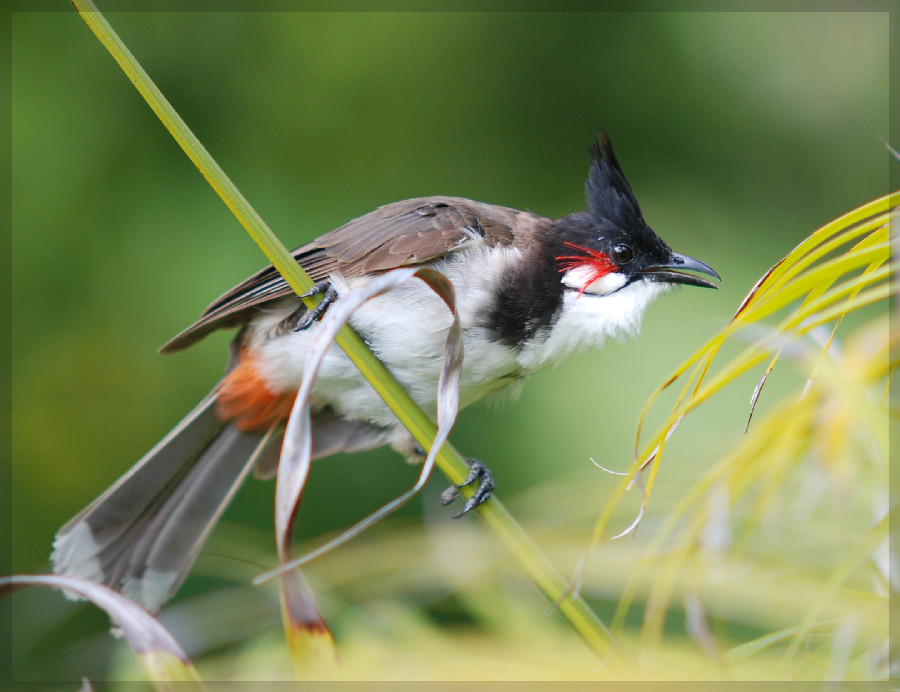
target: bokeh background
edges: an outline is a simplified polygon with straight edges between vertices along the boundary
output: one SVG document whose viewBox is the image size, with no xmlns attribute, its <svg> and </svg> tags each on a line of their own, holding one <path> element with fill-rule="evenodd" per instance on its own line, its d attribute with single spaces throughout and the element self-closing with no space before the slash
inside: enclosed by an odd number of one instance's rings
<svg viewBox="0 0 900 692">
<path fill-rule="evenodd" d="M 888 190 L 888 15 L 884 13 L 304 13 L 116 13 L 108 19 L 181 115 L 285 244 L 294 247 L 388 201 L 432 194 L 458 195 L 557 217 L 582 208 L 588 144 L 599 128 L 607 131 L 650 224 L 673 248 L 708 262 L 724 277 L 720 292 L 687 289 L 665 296 L 649 309 L 640 339 L 579 356 L 530 380 L 518 402 L 464 410 L 452 438 L 458 449 L 490 464 L 502 496 L 566 576 L 573 570 L 597 514 L 616 483 L 589 461 L 625 471 L 632 457 L 637 416 L 650 393 L 682 359 L 727 321 L 756 278 L 815 228 Z M 218 333 L 187 352 L 162 358 L 155 350 L 218 296 L 266 261 L 73 10 L 13 15 L 13 314 L 12 567 L 15 573 L 46 571 L 54 531 L 119 476 L 193 406 L 220 375 L 230 334 Z M 436 476 L 418 501 L 308 570 L 352 676 L 465 678 L 445 656 L 452 632 L 473 632 L 464 661 L 477 661 L 489 641 L 502 642 L 485 659 L 500 678 L 583 677 L 596 673 L 594 661 L 508 563 L 495 572 L 498 546 L 474 519 L 453 523 L 437 499 L 446 482 Z M 247 579 L 272 563 L 272 484 L 251 480 L 242 491 L 176 602 L 169 621 L 196 655 L 225 654 L 213 677 L 242 671 L 238 655 L 278 659 L 280 628 L 273 592 L 249 587 Z M 52 593 L 17 595 L 12 606 L 14 679 L 98 679 L 127 676 L 128 656 L 107 634 L 105 617 Z M 387 450 L 317 462 L 301 509 L 297 539 L 315 545 L 407 488 L 417 473 Z M 678 429 L 661 472 L 647 525 L 741 435 L 756 375 Z M 604 617 L 618 597 L 614 574 L 607 594 L 592 601 Z M 773 397 L 795 383 L 789 370 L 769 383 Z M 675 615 L 670 636 L 690 651 L 682 620 Z M 633 497 L 616 517 L 624 528 L 639 504 Z M 502 629 L 518 619 L 542 631 Z M 569 549 L 562 550 L 552 531 L 566 531 Z M 548 631 L 556 633 L 559 649 L 541 643 Z"/>
</svg>

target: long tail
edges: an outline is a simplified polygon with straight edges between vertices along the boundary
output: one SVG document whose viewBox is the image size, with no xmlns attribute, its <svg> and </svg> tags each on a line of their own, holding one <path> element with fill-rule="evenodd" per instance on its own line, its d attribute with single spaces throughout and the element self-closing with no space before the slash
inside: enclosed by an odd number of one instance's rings
<svg viewBox="0 0 900 692">
<path fill-rule="evenodd" d="M 100 581 L 120 590 L 152 612 L 157 611 L 179 587 L 208 535 L 253 465 L 280 436 L 273 433 L 244 432 L 218 418 L 215 408 L 217 395 L 215 389 L 204 400 L 117 482 L 58 531 L 52 559 L 56 573 Z"/>
</svg>

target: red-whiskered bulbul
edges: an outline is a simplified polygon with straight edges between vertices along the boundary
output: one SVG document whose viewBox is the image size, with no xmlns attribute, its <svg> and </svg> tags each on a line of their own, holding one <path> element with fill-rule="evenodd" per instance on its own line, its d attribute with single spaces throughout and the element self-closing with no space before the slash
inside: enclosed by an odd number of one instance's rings
<svg viewBox="0 0 900 692">
<path fill-rule="evenodd" d="M 521 211 L 453 197 L 417 198 L 385 205 L 297 249 L 293 255 L 326 294 L 321 307 L 393 268 L 427 264 L 445 274 L 455 285 L 465 353 L 460 385 L 462 405 L 520 384 L 526 376 L 589 347 L 599 347 L 610 337 L 636 333 L 649 302 L 673 284 L 716 287 L 691 271 L 719 278 L 711 266 L 672 251 L 647 225 L 605 135 L 591 149 L 592 158 L 586 185 L 587 209 L 556 220 Z M 186 348 L 218 328 L 238 327 L 226 373 L 210 394 L 124 476 L 58 532 L 53 557 L 56 572 L 106 582 L 155 612 L 177 589 L 214 524 L 251 468 L 262 478 L 274 474 L 284 424 L 302 379 L 306 356 L 320 310 L 309 311 L 271 265 L 218 298 L 196 322 L 162 347 L 163 353 Z M 349 322 L 425 411 L 433 411 L 451 317 L 439 297 L 419 282 L 410 282 L 363 305 Z M 422 457 L 404 428 L 338 347 L 330 347 L 313 389 L 313 458 L 390 444 L 409 457 Z M 478 491 L 462 512 L 487 499 L 493 486 L 486 469 L 474 462 Z"/>
</svg>

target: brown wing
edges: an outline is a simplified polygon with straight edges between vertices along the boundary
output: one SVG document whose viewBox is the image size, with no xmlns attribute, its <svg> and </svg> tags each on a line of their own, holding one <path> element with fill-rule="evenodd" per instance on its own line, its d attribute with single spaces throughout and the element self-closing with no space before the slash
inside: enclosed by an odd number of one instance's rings
<svg viewBox="0 0 900 692">
<path fill-rule="evenodd" d="M 461 247 L 477 235 L 490 246 L 511 244 L 513 240 L 512 228 L 521 217 L 536 218 L 525 212 L 454 197 L 430 197 L 406 200 L 385 205 L 334 230 L 295 250 L 292 254 L 314 281 L 320 281 L 337 272 L 348 278 L 426 262 Z M 243 325 L 260 306 L 291 294 L 292 290 L 271 264 L 224 294 L 210 305 L 198 320 L 163 346 L 161 352 L 175 351 L 190 346 L 214 330 Z"/>
</svg>

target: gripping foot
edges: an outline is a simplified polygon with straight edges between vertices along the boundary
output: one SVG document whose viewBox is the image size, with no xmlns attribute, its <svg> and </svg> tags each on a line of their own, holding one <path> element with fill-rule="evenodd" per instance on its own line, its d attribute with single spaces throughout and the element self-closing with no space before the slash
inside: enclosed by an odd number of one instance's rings
<svg viewBox="0 0 900 692">
<path fill-rule="evenodd" d="M 462 510 L 453 517 L 458 519 L 489 499 L 495 487 L 491 473 L 488 468 L 476 459 L 468 459 L 470 471 L 465 480 L 458 485 L 451 486 L 442 493 L 441 499 L 442 505 L 448 505 L 457 499 L 460 494 L 459 489 L 474 483 L 478 482 L 476 491 L 467 501 Z"/>
<path fill-rule="evenodd" d="M 313 309 L 307 309 L 304 304 L 292 316 L 296 315 L 297 323 L 293 330 L 297 332 L 308 329 L 315 321 L 321 318 L 338 297 L 337 292 L 328 281 L 321 281 L 316 283 L 313 287 L 306 292 L 300 295 L 301 298 L 322 294 L 322 299 Z"/>
</svg>

